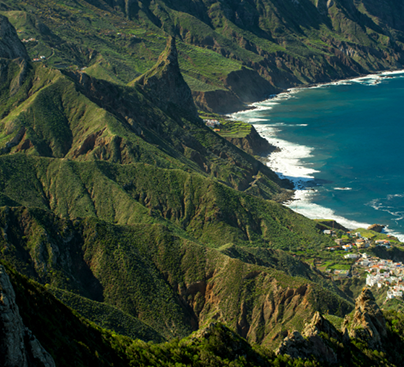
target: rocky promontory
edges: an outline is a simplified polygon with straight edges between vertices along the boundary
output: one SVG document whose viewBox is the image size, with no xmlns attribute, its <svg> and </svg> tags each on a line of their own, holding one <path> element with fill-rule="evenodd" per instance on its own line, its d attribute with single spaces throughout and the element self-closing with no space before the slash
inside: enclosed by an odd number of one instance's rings
<svg viewBox="0 0 404 367">
<path fill-rule="evenodd" d="M 250 131 L 245 137 L 224 137 L 230 142 L 246 152 L 253 155 L 260 155 L 269 154 L 276 151 L 279 151 L 279 148 L 271 144 L 265 139 L 259 135 L 253 125 Z"/>
<path fill-rule="evenodd" d="M 370 226 L 366 229 L 381 233 L 382 231 L 385 227 L 386 226 L 378 224 L 374 224 Z"/>
<path fill-rule="evenodd" d="M 184 79 L 181 73 L 178 61 L 178 54 L 176 46 L 176 42 L 174 37 L 169 37 L 167 41 L 167 45 L 165 50 L 160 56 L 154 67 L 133 81 L 132 85 L 138 84 L 146 91 L 153 102 L 165 111 L 171 108 L 176 114 L 179 109 L 193 117 L 197 117 L 197 111 L 193 100 L 191 91 Z"/>
</svg>

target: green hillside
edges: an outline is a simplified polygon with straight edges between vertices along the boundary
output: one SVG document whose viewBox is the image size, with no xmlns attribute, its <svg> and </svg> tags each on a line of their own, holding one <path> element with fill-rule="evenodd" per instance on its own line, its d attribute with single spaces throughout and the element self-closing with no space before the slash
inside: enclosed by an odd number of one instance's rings
<svg viewBox="0 0 404 367">
<path fill-rule="evenodd" d="M 0 11 L 9 18 L 18 31 L 21 39 L 36 39 L 25 43 L 31 58 L 46 56 L 45 64 L 62 68 L 85 68 L 87 74 L 116 83 L 124 85 L 151 68 L 164 48 L 165 38 L 170 34 L 178 39 L 179 59 L 181 70 L 200 108 L 222 112 L 240 109 L 244 102 L 252 102 L 282 89 L 297 85 L 320 82 L 382 70 L 400 68 L 403 63 L 404 24 L 400 18 L 404 5 L 402 1 L 387 0 L 380 11 L 377 0 L 346 1 L 338 0 L 331 1 L 319 0 L 287 1 L 269 0 L 258 1 L 213 1 L 194 0 L 185 2 L 161 0 L 151 2 L 127 0 L 117 1 L 100 0 L 94 1 L 17 0 L 0 0 Z"/>
<path fill-rule="evenodd" d="M 320 277 L 307 275 L 309 270 L 288 274 L 268 260 L 246 263 L 241 254 L 228 256 L 216 249 L 228 244 L 289 250 L 298 247 L 325 248 L 331 239 L 319 233 L 315 223 L 271 200 L 282 196 L 288 183 L 280 180 L 264 165 L 205 127 L 193 107 L 189 88 L 179 74 L 175 44 L 170 41 L 156 68 L 130 87 L 116 85 L 80 74 L 27 63 L 21 66 L 15 61 L 5 60 L 3 75 L 7 76 L 2 95 L 9 104 L 4 106 L 1 124 L 3 137 L 0 161 L 2 247 L 2 256 L 24 273 L 41 282 L 112 306 L 156 330 L 165 338 L 183 337 L 214 319 L 227 324 L 249 339 L 264 344 L 275 345 L 289 327 L 300 327 L 313 310 L 326 309 L 341 315 L 352 307 L 352 302 Z M 78 311 L 84 312 L 87 306 L 76 304 Z M 288 308 L 283 305 L 284 299 L 291 299 Z M 307 278 L 294 278 L 290 275 L 301 275 Z M 262 318 L 263 307 L 269 309 Z"/>
<path fill-rule="evenodd" d="M 249 343 L 224 325 L 214 321 L 186 338 L 158 344 L 136 340 L 103 329 L 90 322 L 56 299 L 39 284 L 19 274 L 8 265 L 3 264 L 6 274 L 1 274 L 3 284 L 8 276 L 15 293 L 12 300 L 18 303 L 18 312 L 24 323 L 39 339 L 41 344 L 58 366 L 69 366 L 73 365 L 84 366 L 92 365 L 103 366 L 186 366 L 190 365 L 197 366 L 319 366 L 330 365 L 329 360 L 348 366 L 379 365 L 399 366 L 401 361 L 403 316 L 393 311 L 382 313 L 376 308 L 372 310 L 372 304 L 362 304 L 363 294 L 357 299 L 357 307 L 364 306 L 363 311 L 369 324 L 362 326 L 357 324 L 356 332 L 374 326 L 376 315 L 382 320 L 383 324 L 379 324 L 373 331 L 378 334 L 384 333 L 382 346 L 369 347 L 376 336 L 351 339 L 347 331 L 343 339 L 337 317 L 323 317 L 317 313 L 310 322 L 306 323 L 304 334 L 307 337 L 294 340 L 299 336 L 295 333 L 289 337 L 292 356 L 279 354 L 253 344 Z M 350 314 L 348 318 L 353 322 L 357 322 L 357 314 Z M 315 351 L 307 358 L 300 357 L 313 350 Z M 285 342 L 281 348 L 289 348 Z M 323 353 L 318 350 L 319 346 Z"/>
<path fill-rule="evenodd" d="M 300 364 L 300 358 L 277 356 L 272 352 L 295 330 L 300 333 L 316 311 L 338 320 L 352 311 L 360 284 L 337 283 L 316 268 L 317 259 L 335 260 L 337 256 L 325 251 L 335 240 L 321 232 L 324 225 L 306 218 L 281 205 L 291 194 L 291 182 L 279 179 L 267 166 L 206 126 L 197 109 L 221 111 L 226 104 L 231 110 L 281 88 L 362 73 L 379 68 L 399 68 L 401 51 L 401 22 L 374 14 L 371 0 L 350 5 L 341 1 L 259 2 L 147 1 L 0 1 L 0 259 L 6 263 L 17 293 L 23 320 L 60 365 L 68 365 L 68 355 L 76 355 L 80 365 L 231 365 Z M 359 348 L 361 361 L 384 361 L 383 357 L 368 357 L 365 346 Z M 348 341 L 346 345 L 348 359 L 355 349 Z M 74 312 L 49 294 L 45 288 L 72 308 Z M 65 336 L 61 330 L 63 319 L 69 327 Z M 295 7 L 304 9 L 305 18 L 298 16 Z M 62 318 L 50 315 L 53 308 Z M 393 12 L 402 8 L 391 3 Z M 65 343 L 71 343 L 70 349 L 62 350 Z M 44 55 L 40 62 L 29 60 Z M 307 363 L 319 364 L 316 357 Z"/>
</svg>

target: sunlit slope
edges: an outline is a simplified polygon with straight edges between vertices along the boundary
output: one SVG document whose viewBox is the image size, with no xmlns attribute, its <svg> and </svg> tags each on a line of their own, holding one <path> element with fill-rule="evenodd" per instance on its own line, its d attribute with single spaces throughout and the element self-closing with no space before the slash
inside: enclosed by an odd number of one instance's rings
<svg viewBox="0 0 404 367">
<path fill-rule="evenodd" d="M 73 221 L 60 219 L 42 210 L 15 209 L 3 208 L 1 212 L 1 227 L 5 228 L 2 243 L 4 256 L 20 270 L 43 283 L 47 283 L 53 287 L 69 290 L 98 301 L 102 301 L 138 318 L 167 338 L 182 337 L 212 320 L 222 321 L 250 340 L 271 345 L 282 337 L 283 328 L 301 328 L 306 318 L 315 310 L 328 310 L 333 314 L 340 314 L 351 309 L 351 303 L 315 282 L 302 277 L 293 277 L 271 266 L 249 264 L 236 258 L 231 258 L 214 249 L 209 248 L 165 224 L 157 223 L 118 226 L 95 219 L 77 219 Z"/>
<path fill-rule="evenodd" d="M 264 164 L 236 147 L 207 127 L 198 116 L 189 87 L 181 76 L 175 40 L 171 37 L 155 66 L 128 85 L 119 85 L 71 70 L 59 70 L 24 59 L 1 59 L 0 118 L 0 198 L 1 256 L 20 271 L 42 283 L 101 303 L 102 314 L 110 305 L 145 324 L 145 328 L 160 333 L 153 339 L 183 337 L 214 320 L 221 321 L 251 341 L 273 346 L 284 337 L 287 329 L 300 329 L 315 310 L 327 310 L 340 316 L 352 308 L 351 301 L 316 271 L 296 260 L 296 269 L 276 265 L 280 258 L 289 258 L 282 252 L 260 252 L 259 248 L 289 250 L 299 248 L 322 249 L 333 241 L 320 232 L 315 222 L 295 213 L 278 202 L 289 194 L 290 182 L 280 179 Z M 82 303 L 75 306 L 83 313 L 87 306 Z M 15 40 L 16 32 L 4 23 Z"/>
<path fill-rule="evenodd" d="M 346 1 L 290 1 L 266 0 L 256 3 L 252 1 L 237 1 L 229 3 L 222 1 L 156 1 L 151 3 L 132 1 L 114 3 L 106 1 L 53 1 L 1 0 L 0 8 L 18 30 L 21 39 L 36 38 L 26 44 L 31 58 L 46 56 L 46 64 L 64 68 L 86 68 L 85 73 L 119 84 L 126 84 L 151 68 L 164 48 L 166 35 L 172 35 L 178 38 L 179 62 L 185 79 L 190 86 L 199 107 L 222 112 L 243 108 L 243 102 L 255 101 L 283 88 L 316 82 L 323 82 L 380 70 L 401 68 L 403 60 L 404 27 L 398 16 L 403 10 L 403 2 L 390 0 L 381 5 L 376 0 Z"/>
</svg>

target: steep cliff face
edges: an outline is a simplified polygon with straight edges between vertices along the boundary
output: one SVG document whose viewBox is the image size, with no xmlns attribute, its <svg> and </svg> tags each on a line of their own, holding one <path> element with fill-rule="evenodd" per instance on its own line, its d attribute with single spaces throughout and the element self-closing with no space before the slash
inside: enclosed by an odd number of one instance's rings
<svg viewBox="0 0 404 367">
<path fill-rule="evenodd" d="M 249 134 L 242 138 L 236 138 L 226 137 L 226 140 L 230 141 L 230 142 L 246 152 L 253 155 L 258 155 L 269 154 L 280 149 L 272 145 L 265 139 L 261 137 L 253 126 L 252 126 Z"/>
<path fill-rule="evenodd" d="M 315 356 L 319 360 L 331 365 L 335 364 L 340 365 L 351 365 L 353 356 L 363 362 L 359 365 L 364 365 L 371 362 L 367 356 L 376 350 L 375 355 L 379 355 L 379 351 L 385 352 L 394 350 L 394 355 L 390 356 L 393 360 L 397 358 L 397 354 L 395 350 L 400 343 L 388 328 L 385 317 L 376 303 L 372 293 L 368 288 L 364 288 L 362 292 L 356 300 L 354 311 L 345 317 L 341 330 L 337 330 L 333 325 L 318 312 L 315 313 L 312 319 L 305 327 L 301 333 L 295 331 L 289 334 L 282 342 L 276 352 L 278 354 L 287 354 L 295 358 L 310 358 L 310 356 Z M 359 341 L 360 348 L 357 347 Z"/>
<path fill-rule="evenodd" d="M 271 94 L 279 92 L 280 90 L 272 85 L 270 82 L 260 75 L 257 71 L 243 67 L 239 70 L 230 72 L 224 80 L 224 83 L 227 88 L 239 97 L 242 101 L 246 103 L 250 102 L 254 102 L 265 97 L 267 97 Z"/>
<path fill-rule="evenodd" d="M 4 367 L 55 367 L 55 363 L 53 359 L 47 351 L 42 346 L 30 330 L 25 327 L 21 318 L 18 307 L 16 303 L 15 294 L 9 278 L 3 266 L 0 264 L 0 365 Z"/>
<path fill-rule="evenodd" d="M 28 55 L 24 46 L 18 37 L 17 33 L 14 27 L 10 23 L 6 17 L 0 14 L 0 58 L 4 58 L 11 59 L 19 58 L 28 59 Z"/>
<path fill-rule="evenodd" d="M 192 94 L 196 105 L 199 109 L 211 112 L 219 113 L 223 114 L 230 113 L 246 108 L 246 106 L 243 102 L 237 95 L 230 91 L 225 89 L 219 89 L 221 90 L 205 91 L 193 91 Z"/>
<path fill-rule="evenodd" d="M 370 348 L 375 349 L 381 348 L 384 340 L 387 337 L 386 322 L 382 312 L 377 304 L 371 291 L 367 288 L 365 288 L 357 299 L 355 305 L 355 310 L 352 318 L 347 317 L 344 321 L 343 330 L 346 330 L 351 338 L 360 339 L 366 342 Z"/>
<path fill-rule="evenodd" d="M 338 363 L 338 357 L 332 347 L 328 345 L 326 341 L 321 337 L 321 333 L 325 333 L 330 337 L 340 341 L 342 340 L 340 334 L 330 322 L 325 319 L 319 312 L 316 312 L 311 321 L 307 323 L 302 333 L 295 331 L 290 333 L 282 342 L 276 352 L 278 354 L 287 354 L 294 358 L 301 358 L 306 359 L 313 355 L 319 360 L 328 364 L 334 364 Z"/>
</svg>

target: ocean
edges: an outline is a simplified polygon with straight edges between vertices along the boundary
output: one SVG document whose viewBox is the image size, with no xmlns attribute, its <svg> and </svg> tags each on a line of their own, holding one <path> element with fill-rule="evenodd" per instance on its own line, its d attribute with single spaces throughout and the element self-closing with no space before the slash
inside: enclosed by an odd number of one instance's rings
<svg viewBox="0 0 404 367">
<path fill-rule="evenodd" d="M 252 123 L 260 134 L 272 144 L 279 147 L 282 151 L 270 154 L 268 164 L 280 177 L 285 177 L 293 181 L 296 189 L 295 200 L 286 204 L 292 209 L 310 218 L 333 219 L 350 229 L 367 227 L 375 223 L 386 225 L 386 231 L 404 240 L 404 159 L 402 155 L 404 151 L 404 72 L 389 72 L 308 88 L 295 88 L 262 102 L 253 104 L 255 109 L 236 113 L 231 116 L 236 119 Z"/>
</svg>

